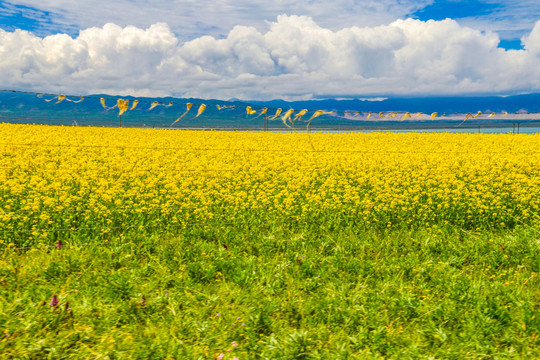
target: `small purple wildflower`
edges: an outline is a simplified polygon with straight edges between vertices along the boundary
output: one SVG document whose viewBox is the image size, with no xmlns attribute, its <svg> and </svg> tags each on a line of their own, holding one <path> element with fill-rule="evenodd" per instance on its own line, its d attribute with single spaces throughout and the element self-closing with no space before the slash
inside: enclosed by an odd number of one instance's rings
<svg viewBox="0 0 540 360">
<path fill-rule="evenodd" d="M 219 313 L 216 314 L 217 318 L 218 317 L 222 315 Z"/>
<path fill-rule="evenodd" d="M 58 250 L 62 249 L 63 245 L 62 241 L 60 240 L 58 240 L 58 241 L 55 245 Z"/>
<path fill-rule="evenodd" d="M 59 304 L 59 300 L 56 294 L 53 294 L 50 301 L 49 306 L 54 308 L 55 309 L 57 308 Z"/>
</svg>

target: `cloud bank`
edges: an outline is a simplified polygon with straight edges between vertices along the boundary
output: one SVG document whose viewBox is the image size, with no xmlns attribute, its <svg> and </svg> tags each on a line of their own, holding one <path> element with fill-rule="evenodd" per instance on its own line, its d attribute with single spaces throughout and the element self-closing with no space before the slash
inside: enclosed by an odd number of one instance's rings
<svg viewBox="0 0 540 360">
<path fill-rule="evenodd" d="M 457 20 L 462 24 L 480 30 L 489 30 L 497 32 L 502 39 L 514 41 L 531 30 L 540 13 L 540 2 L 536 0 L 338 0 L 331 1 L 321 0 L 276 0 L 272 1 L 260 0 L 111 0 L 76 1 L 66 0 L 0 0 L 0 28 L 13 30 L 19 28 L 36 31 L 37 35 L 44 36 L 56 33 L 67 33 L 73 36 L 77 35 L 79 30 L 96 26 L 101 27 L 107 23 L 114 23 L 124 27 L 128 24 L 143 28 L 158 22 L 166 22 L 183 42 L 204 35 L 223 37 L 236 25 L 252 26 L 261 31 L 267 31 L 266 20 L 276 18 L 279 14 L 302 15 L 311 17 L 321 26 L 335 31 L 342 28 L 361 25 L 371 27 L 389 23 L 397 19 L 409 18 L 442 20 L 448 17 Z"/>
<path fill-rule="evenodd" d="M 204 35 L 219 37 L 226 35 L 235 25 L 252 26 L 261 31 L 267 31 L 266 19 L 275 19 L 279 14 L 301 15 L 310 16 L 322 26 L 334 30 L 354 25 L 373 26 L 388 23 L 398 18 L 403 18 L 427 5 L 432 4 L 434 0 L 335 0 L 331 1 L 323 0 L 192 0 L 100 0 L 84 1 L 62 0 L 2 0 L 0 4 L 0 16 L 4 12 L 13 15 L 19 11 L 19 15 L 39 24 L 35 28 L 42 35 L 63 32 L 75 35 L 81 29 L 113 23 L 123 26 L 128 24 L 143 28 L 158 22 L 166 22 L 174 33 L 185 41 Z"/>
<path fill-rule="evenodd" d="M 98 93 L 212 98 L 269 99 L 275 98 L 302 99 L 321 97 L 458 94 L 506 94 L 540 91 L 540 20 L 523 40 L 524 50 L 505 50 L 498 47 L 499 37 L 495 32 L 480 32 L 449 19 L 441 21 L 397 20 L 388 25 L 369 27 L 351 27 L 335 30 L 322 27 L 309 17 L 280 15 L 265 31 L 246 26 L 235 26 L 224 39 L 204 36 L 182 43 L 166 23 L 157 23 L 145 29 L 132 26 L 121 27 L 113 24 L 85 29 L 75 38 L 61 34 L 41 38 L 25 31 L 6 32 L 0 29 L 0 82 L 4 87 L 79 94 Z"/>
</svg>

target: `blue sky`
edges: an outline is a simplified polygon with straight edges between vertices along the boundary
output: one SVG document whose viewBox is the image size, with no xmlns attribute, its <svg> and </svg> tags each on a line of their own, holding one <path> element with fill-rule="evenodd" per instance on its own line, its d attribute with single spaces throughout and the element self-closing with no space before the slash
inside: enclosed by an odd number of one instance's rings
<svg viewBox="0 0 540 360">
<path fill-rule="evenodd" d="M 370 26 L 384 24 L 400 18 L 411 18 L 423 20 L 442 20 L 449 18 L 456 20 L 462 24 L 481 30 L 489 30 L 497 32 L 501 40 L 501 47 L 511 49 L 521 48 L 521 37 L 529 32 L 534 24 L 540 17 L 540 1 L 530 0 L 519 1 L 469 0 L 380 1 L 378 6 L 372 1 L 337 1 L 328 3 L 315 1 L 277 1 L 270 5 L 265 1 L 246 1 L 242 0 L 230 1 L 157 1 L 121 0 L 112 2 L 97 0 L 85 2 L 66 0 L 29 1 L 25 0 L 0 0 L 0 28 L 10 31 L 17 29 L 28 30 L 40 36 L 62 33 L 76 36 L 81 29 L 94 26 L 102 26 L 108 22 L 125 25 L 148 26 L 158 21 L 165 21 L 183 40 L 189 40 L 202 35 L 225 36 L 236 25 L 264 26 L 265 22 L 275 20 L 276 16 L 281 14 L 310 16 L 321 25 L 336 29 L 340 26 L 362 26 L 366 24 Z"/>
<path fill-rule="evenodd" d="M 443 0 L 441 1 L 435 1 L 431 4 L 424 7 L 411 14 L 411 17 L 426 21 L 429 20 L 442 20 L 446 18 L 455 19 L 466 25 L 477 28 L 481 30 L 492 30 L 497 32 L 501 39 L 500 47 L 508 49 L 521 49 L 521 37 L 529 32 L 533 22 L 537 21 L 540 17 L 540 2 L 520 1 L 486 1 L 472 0 L 468 1 L 450 0 Z"/>
<path fill-rule="evenodd" d="M 328 94 L 336 96 L 353 93 L 361 97 L 368 96 L 446 94 L 511 94 L 540 91 L 540 32 L 540 1 L 536 0 L 414 0 L 273 0 L 97 0 L 87 1 L 61 0 L 0 0 L 0 84 L 25 89 L 39 87 L 43 90 L 145 94 L 255 99 L 277 98 L 306 99 Z"/>
<path fill-rule="evenodd" d="M 8 31 L 13 31 L 17 29 L 30 31 L 38 35 L 45 36 L 60 32 L 66 32 L 74 34 L 78 31 L 76 26 L 69 27 L 56 23 L 55 17 L 50 11 L 42 10 L 36 7 L 20 5 L 15 5 L 4 1 L 0 1 L 0 18 L 1 28 Z"/>
</svg>

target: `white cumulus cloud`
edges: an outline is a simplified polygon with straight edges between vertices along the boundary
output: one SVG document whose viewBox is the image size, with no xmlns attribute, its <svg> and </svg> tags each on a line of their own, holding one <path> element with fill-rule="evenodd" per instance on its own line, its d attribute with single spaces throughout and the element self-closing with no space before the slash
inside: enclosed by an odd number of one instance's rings
<svg viewBox="0 0 540 360">
<path fill-rule="evenodd" d="M 112 24 L 82 30 L 75 39 L 63 33 L 42 38 L 25 31 L 6 32 L 0 29 L 0 81 L 6 87 L 80 94 L 103 92 L 114 94 L 191 96 L 205 98 L 269 99 L 273 98 L 304 99 L 319 97 L 456 94 L 507 94 L 540 90 L 540 31 L 540 21 L 523 40 L 524 50 L 505 50 L 498 47 L 499 37 L 495 32 L 483 32 L 464 26 L 450 19 L 440 21 L 398 20 L 386 25 L 367 27 L 350 27 L 334 30 L 319 25 L 310 17 L 281 15 L 264 31 L 248 26 L 235 26 L 224 38 L 204 36 L 182 43 L 166 23 L 157 23 L 145 29 L 132 26 L 123 27 Z"/>
<path fill-rule="evenodd" d="M 146 27 L 157 22 L 166 22 L 182 40 L 190 40 L 201 35 L 224 36 L 236 25 L 252 26 L 263 32 L 266 28 L 265 21 L 283 13 L 310 16 L 323 26 L 334 30 L 342 27 L 357 25 L 372 26 L 391 22 L 397 18 L 401 18 L 433 2 L 433 0 L 347 0 L 275 0 L 271 1 L 263 0 L 119 0 L 112 1 L 108 0 L 77 1 L 67 0 L 3 0 L 4 7 L 8 13 L 16 13 L 17 6 L 24 6 L 23 16 L 30 17 L 34 20 L 40 22 L 40 30 L 54 32 L 101 26 L 110 22 L 121 25 L 128 24 L 140 27 Z"/>
</svg>

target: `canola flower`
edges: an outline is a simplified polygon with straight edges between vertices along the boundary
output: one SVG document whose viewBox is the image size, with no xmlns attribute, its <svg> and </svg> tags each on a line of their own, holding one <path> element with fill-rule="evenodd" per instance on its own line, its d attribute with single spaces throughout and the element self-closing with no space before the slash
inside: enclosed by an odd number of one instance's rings
<svg viewBox="0 0 540 360">
<path fill-rule="evenodd" d="M 60 239 L 111 237 L 129 231 L 162 231 L 173 228 L 186 228 L 194 224 L 244 223 L 274 226 L 336 226 L 350 225 L 380 228 L 392 226 L 423 227 L 437 224 L 471 228 L 502 228 L 538 222 L 540 204 L 540 135 L 493 135 L 437 133 L 350 133 L 332 134 L 180 131 L 119 128 L 68 127 L 0 124 L 0 238 L 3 246 L 53 245 Z"/>
</svg>

